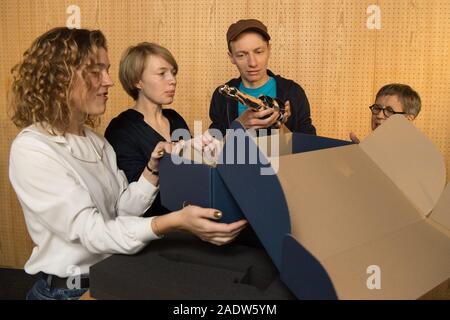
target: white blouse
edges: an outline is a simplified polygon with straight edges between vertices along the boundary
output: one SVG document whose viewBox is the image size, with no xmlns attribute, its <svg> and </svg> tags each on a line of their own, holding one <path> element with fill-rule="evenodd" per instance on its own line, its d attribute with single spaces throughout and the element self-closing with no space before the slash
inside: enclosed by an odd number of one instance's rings
<svg viewBox="0 0 450 320">
<path fill-rule="evenodd" d="M 9 177 L 23 210 L 28 231 L 35 245 L 31 255 L 25 266 L 25 271 L 30 274 L 35 274 L 41 271 L 61 277 L 73 275 L 75 269 L 82 274 L 88 274 L 90 266 L 114 253 L 131 254 L 138 252 L 150 241 L 158 238 L 151 229 L 151 218 L 140 217 L 151 205 L 159 190 L 142 176 L 138 181 L 128 184 L 125 174 L 117 166 L 115 152 L 107 141 L 88 128 L 84 128 L 85 136 L 70 135 L 53 135 L 39 125 L 31 125 L 21 131 L 12 144 L 10 154 Z"/>
</svg>

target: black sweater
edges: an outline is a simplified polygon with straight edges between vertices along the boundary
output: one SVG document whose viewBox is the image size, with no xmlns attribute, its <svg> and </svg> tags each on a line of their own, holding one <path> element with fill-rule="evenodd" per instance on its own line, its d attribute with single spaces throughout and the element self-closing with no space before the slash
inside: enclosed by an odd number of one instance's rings
<svg viewBox="0 0 450 320">
<path fill-rule="evenodd" d="M 128 109 L 120 114 L 110 122 L 105 132 L 105 137 L 114 149 L 117 157 L 117 163 L 119 168 L 124 171 L 129 183 L 133 182 L 138 180 L 150 158 L 150 156 L 157 143 L 166 140 L 162 136 L 144 121 L 144 116 L 139 112 L 133 109 Z M 163 115 L 169 120 L 170 126 L 170 133 L 177 129 L 189 129 L 183 118 L 174 109 L 162 109 Z M 158 193 L 153 204 L 144 216 L 161 215 L 170 211 L 161 205 L 160 197 Z"/>
</svg>

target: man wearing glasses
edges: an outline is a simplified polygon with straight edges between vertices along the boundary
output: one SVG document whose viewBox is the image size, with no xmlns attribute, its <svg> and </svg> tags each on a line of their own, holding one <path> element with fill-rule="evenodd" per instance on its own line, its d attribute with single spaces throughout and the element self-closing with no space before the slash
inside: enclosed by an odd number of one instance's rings
<svg viewBox="0 0 450 320">
<path fill-rule="evenodd" d="M 371 122 L 372 131 L 374 130 L 392 115 L 397 114 L 403 114 L 408 120 L 413 121 L 419 113 L 421 109 L 421 99 L 417 92 L 408 85 L 402 84 L 394 83 L 383 86 L 378 92 L 376 96 L 375 103 L 369 107 L 372 113 Z M 350 134 L 350 138 L 355 144 L 360 142 L 357 136 L 352 131 Z"/>
</svg>

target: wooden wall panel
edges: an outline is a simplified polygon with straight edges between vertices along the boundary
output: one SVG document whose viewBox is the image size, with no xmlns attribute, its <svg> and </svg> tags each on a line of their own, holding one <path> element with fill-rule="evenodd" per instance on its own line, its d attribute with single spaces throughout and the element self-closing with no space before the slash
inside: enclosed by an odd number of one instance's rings
<svg viewBox="0 0 450 320">
<path fill-rule="evenodd" d="M 450 116 L 447 110 L 450 105 L 450 2 L 446 0 L 238 0 L 225 1 L 205 0 L 148 0 L 103 0 L 48 1 L 2 0 L 0 4 L 0 75 L 1 79 L 0 102 L 0 188 L 0 266 L 22 267 L 31 252 L 32 244 L 27 234 L 23 216 L 8 179 L 8 160 L 10 143 L 18 131 L 9 120 L 7 94 L 10 83 L 10 70 L 36 37 L 51 27 L 65 25 L 70 13 L 65 12 L 70 5 L 77 5 L 81 11 L 81 28 L 100 28 L 108 37 L 112 76 L 116 86 L 110 90 L 108 107 L 98 131 L 102 134 L 110 119 L 132 104 L 120 85 L 117 75 L 120 56 L 126 47 L 141 41 L 157 42 L 172 51 L 180 66 L 176 97 L 172 106 L 183 115 L 193 130 L 194 120 L 201 120 L 204 130 L 209 124 L 208 111 L 211 94 L 215 88 L 238 74 L 227 58 L 225 36 L 228 25 L 242 18 L 258 18 L 267 24 L 272 38 L 272 55 L 269 66 L 272 70 L 300 83 L 306 91 L 311 104 L 313 120 L 320 135 L 347 139 L 349 131 L 354 131 L 362 138 L 370 132 L 370 116 L 368 108 L 379 88 L 388 82 L 403 82 L 411 84 L 422 96 L 423 109 L 416 123 L 436 144 L 446 159 L 447 170 L 450 168 Z M 374 14 L 367 7 L 377 5 L 381 11 L 381 29 L 368 29 L 366 22 Z"/>
</svg>

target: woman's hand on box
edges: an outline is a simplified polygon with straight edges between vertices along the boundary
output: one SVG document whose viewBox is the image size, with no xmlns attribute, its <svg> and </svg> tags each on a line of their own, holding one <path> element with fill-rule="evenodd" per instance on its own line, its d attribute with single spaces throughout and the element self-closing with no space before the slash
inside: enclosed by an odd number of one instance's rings
<svg viewBox="0 0 450 320">
<path fill-rule="evenodd" d="M 235 239 L 241 231 L 247 226 L 247 220 L 241 220 L 228 224 L 219 222 L 222 217 L 222 213 L 218 210 L 209 208 L 204 208 L 192 205 L 188 205 L 181 210 L 173 214 L 178 214 L 178 228 L 192 233 L 203 240 L 218 245 L 223 245 L 229 243 Z"/>
</svg>

